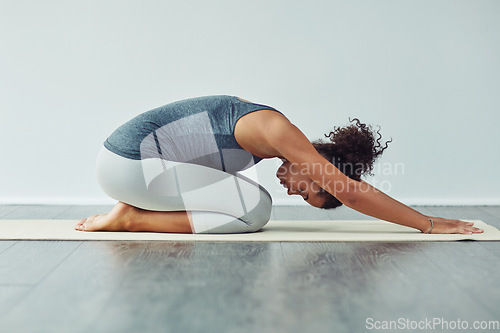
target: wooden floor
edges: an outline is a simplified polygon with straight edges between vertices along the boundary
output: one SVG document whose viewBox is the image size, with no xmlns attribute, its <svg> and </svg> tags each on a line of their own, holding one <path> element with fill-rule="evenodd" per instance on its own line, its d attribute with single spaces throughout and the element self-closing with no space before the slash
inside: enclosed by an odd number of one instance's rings
<svg viewBox="0 0 500 333">
<path fill-rule="evenodd" d="M 412 325 L 436 324 L 434 332 L 448 331 L 438 321 L 447 321 L 448 326 L 469 324 L 469 329 L 459 332 L 472 332 L 475 320 L 480 325 L 500 325 L 500 242 L 404 242 L 400 243 L 352 242 L 324 242 L 302 243 L 295 242 L 243 243 L 92 241 L 0 241 L 0 332 L 298 332 L 357 332 L 380 331 L 373 328 L 396 323 L 407 332 L 431 331 L 430 326 L 420 329 L 410 329 Z M 111 207 L 53 206 L 0 206 L 0 219 L 75 219 L 106 211 Z M 427 215 L 469 219 L 480 219 L 500 229 L 500 207 L 415 207 Z M 344 207 L 330 212 L 307 207 L 275 207 L 272 219 L 364 219 L 368 218 Z M 495 332 L 487 329 L 480 332 Z"/>
</svg>

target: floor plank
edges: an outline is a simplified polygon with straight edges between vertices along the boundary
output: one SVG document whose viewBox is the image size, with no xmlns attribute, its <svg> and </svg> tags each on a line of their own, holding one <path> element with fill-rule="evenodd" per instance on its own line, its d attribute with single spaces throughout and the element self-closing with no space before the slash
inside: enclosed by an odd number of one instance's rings
<svg viewBox="0 0 500 333">
<path fill-rule="evenodd" d="M 480 311 L 481 315 L 475 316 L 476 320 L 497 320 L 500 313 L 498 308 L 500 297 L 500 290 L 497 283 L 500 279 L 500 258 L 489 251 L 477 242 L 469 241 L 471 242 L 429 242 L 426 247 L 420 249 L 421 252 L 426 255 L 428 261 L 433 263 L 439 267 L 447 277 L 449 283 L 457 285 L 461 290 L 469 295 L 474 295 L 475 302 L 479 305 L 476 309 Z M 445 295 L 441 291 L 440 295 Z"/>
<path fill-rule="evenodd" d="M 0 284 L 38 284 L 44 278 L 59 264 L 75 250 L 82 242 L 62 241 L 19 241 L 1 253 L 0 258 L 2 265 L 0 265 Z"/>
<path fill-rule="evenodd" d="M 294 290 L 294 297 L 306 304 L 327 304 L 330 312 L 340 314 L 342 319 L 352 332 L 364 332 L 365 318 L 372 318 L 376 320 L 396 320 L 400 318 L 407 318 L 411 320 L 420 320 L 434 317 L 471 319 L 482 314 L 473 297 L 458 284 L 450 284 L 448 276 L 443 273 L 438 265 L 429 264 L 429 259 L 421 255 L 419 249 L 427 247 L 425 243 L 367 243 L 282 243 L 283 250 L 289 271 L 285 275 L 291 279 L 287 284 L 290 290 Z M 328 322 L 328 318 L 314 318 L 321 322 Z M 448 295 L 444 299 L 435 295 Z"/>
<path fill-rule="evenodd" d="M 448 320 L 499 320 L 498 303 L 500 292 L 497 286 L 500 275 L 500 242 L 469 242 L 345 243 L 341 242 L 279 243 L 231 243 L 90 241 L 85 242 L 1 241 L 0 246 L 0 325 L 2 331 L 31 332 L 69 331 L 74 332 L 180 332 L 230 331 L 235 332 L 366 332 L 366 319 L 393 320 L 404 318 L 416 321 L 436 317 Z M 50 218 L 75 219 L 107 211 L 111 206 L 23 206 L 3 210 L 1 205 L 0 210 L 19 218 Z M 368 219 L 347 207 L 331 211 L 305 207 L 279 207 L 273 207 L 273 219 Z M 492 225 L 500 226 L 499 207 L 424 207 L 414 207 L 425 214 L 455 218 L 480 219 Z"/>
<path fill-rule="evenodd" d="M 29 285 L 0 285 L 0 329 L 4 332 L 13 332 L 17 325 L 9 325 L 8 323 L 4 322 L 2 317 L 7 313 L 14 307 L 23 299 L 24 299 L 33 288 L 33 286 Z M 24 321 L 30 315 L 28 314 L 23 320 L 20 320 L 20 322 Z"/>
<path fill-rule="evenodd" d="M 272 206 L 271 215 L 270 219 L 272 220 L 276 220 L 277 219 L 276 216 L 276 210 L 275 206 Z"/>
<path fill-rule="evenodd" d="M 20 209 L 23 206 L 17 205 L 0 205 L 0 218 L 2 218 L 7 215 L 16 210 Z"/>
<path fill-rule="evenodd" d="M 366 215 L 356 211 L 348 207 L 344 206 L 341 206 L 334 209 L 330 209 L 326 211 L 329 215 L 331 219 L 336 220 L 374 220 L 375 218 Z"/>
<path fill-rule="evenodd" d="M 490 223 L 490 224 L 500 229 L 500 206 L 481 206 L 476 208 L 481 212 L 484 213 L 489 217 L 485 218 L 487 217 L 484 218 L 491 222 Z"/>
<path fill-rule="evenodd" d="M 15 241 L 4 240 L 0 241 L 0 254 L 18 242 L 19 241 Z"/>
<path fill-rule="evenodd" d="M 498 229 L 500 229 L 500 207 L 485 206 L 483 207 L 477 207 L 476 215 L 484 221 L 488 221 L 490 225 L 494 226 Z M 500 242 L 481 242 L 480 244 L 484 247 L 488 249 L 494 254 L 500 257 Z"/>
<path fill-rule="evenodd" d="M 53 219 L 73 219 L 77 220 L 88 217 L 93 215 L 107 213 L 115 206 L 111 205 L 74 205 L 56 215 Z"/>
<path fill-rule="evenodd" d="M 96 246 L 95 241 L 83 244 L 68 255 L 41 282 L 34 286 L 32 291 L 20 301 L 16 303 L 2 319 L 3 326 L 16 327 L 16 331 L 27 332 L 37 332 L 42 326 L 44 332 L 86 332 L 84 328 L 90 325 L 100 314 L 111 296 L 116 292 L 125 276 L 123 272 L 128 263 L 136 256 L 147 243 L 141 243 L 127 242 L 123 243 L 103 242 Z M 31 274 L 37 273 L 38 269 L 30 268 Z M 110 323 L 114 323 L 116 318 L 108 318 Z M 60 253 L 69 252 L 62 249 L 58 249 Z M 40 276 L 46 276 L 44 271 Z M 50 306 L 46 305 L 49 299 Z M 51 266 L 47 262 L 45 266 Z"/>
<path fill-rule="evenodd" d="M 276 268 L 283 260 L 280 243 L 199 243 L 183 242 L 181 243 L 152 243 L 128 266 L 125 279 L 119 290 L 108 303 L 105 309 L 88 330 L 96 332 L 150 331 L 195 332 L 218 331 L 239 332 L 244 327 L 253 331 L 263 330 L 270 333 L 269 328 L 276 324 L 276 319 L 283 315 L 290 317 L 288 313 L 281 313 L 272 296 L 276 286 L 274 277 Z M 122 317 L 121 322 L 111 322 L 106 318 Z M 148 307 L 137 307 L 136 304 L 148 304 Z"/>
<path fill-rule="evenodd" d="M 275 216 L 276 220 L 299 220 L 316 219 L 314 220 L 322 219 L 329 220 L 330 216 L 326 210 L 309 206 L 276 206 L 274 208 Z"/>
<path fill-rule="evenodd" d="M 57 216 L 70 209 L 71 206 L 65 205 L 24 205 L 26 206 L 21 206 L 17 209 L 10 212 L 1 217 L 3 219 L 53 219 Z"/>
<path fill-rule="evenodd" d="M 495 217 L 500 218 L 500 206 L 480 206 L 479 208 L 484 211 L 494 216 Z"/>
</svg>

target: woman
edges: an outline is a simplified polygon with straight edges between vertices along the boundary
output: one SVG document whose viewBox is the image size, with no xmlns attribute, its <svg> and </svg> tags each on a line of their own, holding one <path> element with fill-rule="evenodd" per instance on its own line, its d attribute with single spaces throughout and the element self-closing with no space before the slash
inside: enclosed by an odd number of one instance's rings
<svg viewBox="0 0 500 333">
<path fill-rule="evenodd" d="M 271 210 L 271 197 L 260 185 L 236 173 L 252 166 L 264 158 L 280 158 L 283 162 L 276 175 L 287 189 L 289 195 L 301 195 L 312 207 L 333 208 L 343 204 L 367 215 L 417 229 L 424 233 L 455 233 L 468 234 L 484 232 L 468 222 L 426 216 L 393 199 L 360 179 L 361 175 L 371 172 L 375 160 L 388 146 L 381 147 L 379 139 L 375 140 L 371 128 L 355 119 L 356 123 L 344 128 L 337 128 L 327 136 L 331 142 L 309 142 L 303 133 L 282 114 L 274 108 L 230 96 L 209 96 L 175 102 L 141 114 L 120 127 L 106 140 L 98 158 L 96 169 L 99 182 L 104 191 L 118 202 L 111 212 L 82 219 L 74 228 L 83 231 L 135 231 L 189 233 L 237 233 L 258 231 L 268 222 Z"/>
</svg>

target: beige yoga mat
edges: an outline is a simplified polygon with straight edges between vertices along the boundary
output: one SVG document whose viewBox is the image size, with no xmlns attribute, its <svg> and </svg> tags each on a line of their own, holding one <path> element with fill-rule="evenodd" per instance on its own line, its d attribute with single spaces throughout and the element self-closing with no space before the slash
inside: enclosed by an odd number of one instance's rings
<svg viewBox="0 0 500 333">
<path fill-rule="evenodd" d="M 423 234 L 414 229 L 379 220 L 271 220 L 260 232 L 241 234 L 181 234 L 133 232 L 89 232 L 77 231 L 73 228 L 78 220 L 0 220 L 0 239 L 5 240 L 137 240 L 188 241 L 259 241 L 263 242 L 272 241 L 385 241 L 393 242 L 404 241 L 450 241 L 465 240 L 496 241 L 500 240 L 500 231 L 493 227 L 479 220 L 468 220 L 475 222 L 475 226 L 484 229 L 484 233 L 472 235 L 444 234 Z"/>
</svg>

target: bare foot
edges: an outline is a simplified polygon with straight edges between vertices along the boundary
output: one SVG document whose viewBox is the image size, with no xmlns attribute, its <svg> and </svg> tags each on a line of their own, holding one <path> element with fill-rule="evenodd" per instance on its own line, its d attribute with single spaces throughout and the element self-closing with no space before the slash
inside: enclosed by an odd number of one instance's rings
<svg viewBox="0 0 500 333">
<path fill-rule="evenodd" d="M 130 223 L 131 223 L 134 217 L 138 215 L 138 208 L 119 201 L 109 213 L 94 215 L 88 218 L 80 220 L 75 227 L 75 230 L 84 231 L 128 231 Z"/>
</svg>

